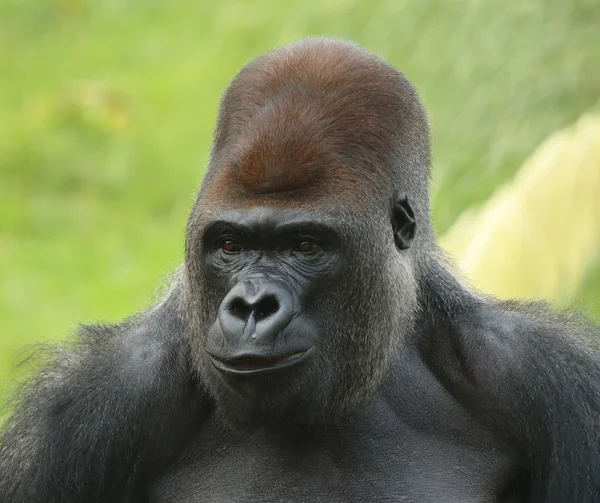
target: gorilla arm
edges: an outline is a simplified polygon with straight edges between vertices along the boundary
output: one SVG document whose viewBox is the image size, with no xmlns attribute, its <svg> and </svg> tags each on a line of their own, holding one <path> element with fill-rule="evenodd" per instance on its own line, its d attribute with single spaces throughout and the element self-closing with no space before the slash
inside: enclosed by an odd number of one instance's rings
<svg viewBox="0 0 600 503">
<path fill-rule="evenodd" d="M 130 501 L 141 497 L 140 489 L 147 486 L 146 482 L 162 470 L 196 428 L 202 406 L 188 363 L 188 347 L 181 324 L 177 317 L 174 302 L 168 300 L 155 309 L 114 327 L 83 327 L 72 347 L 61 348 L 24 395 L 16 412 L 0 438 L 0 501 L 83 501 L 87 502 Z"/>
<path fill-rule="evenodd" d="M 523 304 L 509 302 L 492 305 L 487 304 L 468 315 L 466 320 L 461 321 L 457 330 L 434 349 L 433 360 L 438 376 L 463 405 L 495 431 L 521 451 L 526 477 L 521 483 L 526 485 L 530 503 L 590 503 L 600 501 L 600 352 L 597 348 L 600 341 L 600 330 L 584 321 L 579 321 L 568 315 L 556 315 L 540 303 Z M 458 355 L 454 362 L 443 356 L 442 352 Z"/>
</svg>

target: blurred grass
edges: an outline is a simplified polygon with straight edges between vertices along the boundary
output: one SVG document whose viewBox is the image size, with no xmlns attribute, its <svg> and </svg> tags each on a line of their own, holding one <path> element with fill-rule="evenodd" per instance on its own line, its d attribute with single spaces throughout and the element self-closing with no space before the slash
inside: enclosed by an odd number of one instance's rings
<svg viewBox="0 0 600 503">
<path fill-rule="evenodd" d="M 600 256 L 600 143 L 600 115 L 584 115 L 577 123 L 549 136 L 523 164 L 513 179 L 500 187 L 483 205 L 465 211 L 441 238 L 441 242 L 473 285 L 485 292 L 504 298 L 545 298 L 564 305 L 572 300 Z"/>
<path fill-rule="evenodd" d="M 208 1 L 162 0 L 93 2 L 80 0 L 0 0 L 0 384 L 18 356 L 18 349 L 33 341 L 59 339 L 78 321 L 116 320 L 145 306 L 163 277 L 181 261 L 186 217 L 206 163 L 219 95 L 237 70 L 251 58 L 276 46 L 311 34 L 329 34 L 354 39 L 402 69 L 419 88 L 431 114 L 435 138 L 434 217 L 439 232 L 444 232 L 464 209 L 484 202 L 500 184 L 510 179 L 527 156 L 551 132 L 575 121 L 581 114 L 598 106 L 600 91 L 600 4 L 595 0 L 474 0 L 456 1 L 400 0 Z M 600 266 L 588 275 L 577 301 L 586 304 L 600 300 Z"/>
</svg>

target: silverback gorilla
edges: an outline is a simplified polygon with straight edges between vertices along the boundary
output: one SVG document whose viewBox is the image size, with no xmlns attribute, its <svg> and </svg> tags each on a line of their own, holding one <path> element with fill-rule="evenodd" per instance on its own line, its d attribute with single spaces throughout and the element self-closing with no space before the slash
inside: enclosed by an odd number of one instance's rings
<svg viewBox="0 0 600 503">
<path fill-rule="evenodd" d="M 208 170 L 188 223 L 184 264 L 173 277 L 169 290 L 155 306 L 115 326 L 83 326 L 75 340 L 56 351 L 23 393 L 1 437 L 0 498 L 2 502 L 177 502 L 230 503 L 255 502 L 591 503 L 600 501 L 600 357 L 598 328 L 573 314 L 557 314 L 537 303 L 502 302 L 477 293 L 460 282 L 445 264 L 431 227 L 428 188 L 430 156 L 428 120 L 416 92 L 403 76 L 385 62 L 350 43 L 317 37 L 284 47 L 260 57 L 241 70 L 223 96 Z"/>
</svg>

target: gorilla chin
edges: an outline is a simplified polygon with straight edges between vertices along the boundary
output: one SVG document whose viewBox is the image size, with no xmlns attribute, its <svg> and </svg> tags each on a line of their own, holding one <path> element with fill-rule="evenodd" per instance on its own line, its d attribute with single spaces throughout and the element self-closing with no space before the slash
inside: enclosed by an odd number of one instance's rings
<svg viewBox="0 0 600 503">
<path fill-rule="evenodd" d="M 324 399 L 324 391 L 320 369 L 322 364 L 318 349 L 314 346 L 303 352 L 298 352 L 281 357 L 246 355 L 224 361 L 215 356 L 208 355 L 211 365 L 211 370 L 207 372 L 206 380 L 213 389 L 217 390 L 214 395 L 220 415 L 226 424 L 237 431 L 250 431 L 258 429 L 273 431 L 281 431 L 301 425 L 317 425 L 331 421 L 331 414 L 327 410 L 325 400 L 320 408 L 315 407 L 315 403 Z"/>
</svg>

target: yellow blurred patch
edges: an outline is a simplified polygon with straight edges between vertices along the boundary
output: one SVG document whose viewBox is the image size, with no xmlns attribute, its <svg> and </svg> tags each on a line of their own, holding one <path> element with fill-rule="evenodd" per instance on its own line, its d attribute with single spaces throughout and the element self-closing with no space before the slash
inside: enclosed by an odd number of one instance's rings
<svg viewBox="0 0 600 503">
<path fill-rule="evenodd" d="M 90 81 L 83 81 L 75 83 L 66 95 L 62 103 L 63 115 L 109 133 L 119 133 L 127 127 L 130 117 L 130 110 L 125 97 L 102 82 Z"/>
<path fill-rule="evenodd" d="M 550 136 L 524 164 L 511 183 L 501 188 L 480 208 L 466 211 L 442 239 L 442 245 L 455 259 L 462 272 L 482 291 L 501 297 L 534 298 L 568 301 L 581 283 L 588 269 L 598 257 L 598 248 L 600 244 L 600 117 L 591 115 L 582 117 L 575 125 Z"/>
</svg>

